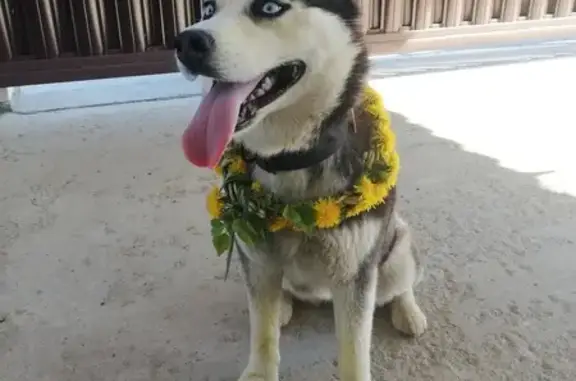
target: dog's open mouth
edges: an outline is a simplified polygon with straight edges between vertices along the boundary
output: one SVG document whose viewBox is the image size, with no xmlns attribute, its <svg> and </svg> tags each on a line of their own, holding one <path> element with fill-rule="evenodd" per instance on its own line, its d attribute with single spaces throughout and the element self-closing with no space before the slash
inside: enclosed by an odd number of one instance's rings
<svg viewBox="0 0 576 381">
<path fill-rule="evenodd" d="M 259 109 L 263 108 L 277 99 L 291 87 L 298 82 L 304 73 L 306 68 L 304 63 L 300 61 L 293 61 L 279 66 L 267 72 L 264 76 L 258 83 L 255 88 L 248 96 L 241 105 L 236 129 L 240 129 L 253 119 Z"/>
<path fill-rule="evenodd" d="M 305 73 L 306 65 L 301 61 L 292 61 L 278 66 L 252 81 L 244 83 L 236 83 L 215 81 L 210 91 L 204 98 L 199 106 L 193 119 L 183 135 L 183 148 L 187 158 L 194 164 L 201 167 L 214 167 L 218 162 L 222 154 L 235 131 L 243 128 L 256 116 L 258 111 L 276 100 L 299 81 Z"/>
</svg>

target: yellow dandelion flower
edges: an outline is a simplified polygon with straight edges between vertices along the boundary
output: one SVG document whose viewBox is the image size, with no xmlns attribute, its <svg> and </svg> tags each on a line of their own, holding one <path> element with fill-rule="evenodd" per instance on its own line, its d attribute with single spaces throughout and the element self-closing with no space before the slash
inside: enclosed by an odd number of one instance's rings
<svg viewBox="0 0 576 381">
<path fill-rule="evenodd" d="M 381 118 L 387 116 L 387 114 L 384 109 L 384 106 L 379 93 L 369 86 L 365 88 L 363 103 L 364 103 L 364 108 L 367 113 L 380 119 Z"/>
<path fill-rule="evenodd" d="M 222 167 L 220 165 L 216 165 L 213 169 L 215 173 L 219 176 L 222 176 L 223 172 L 222 171 Z"/>
<path fill-rule="evenodd" d="M 255 181 L 253 181 L 251 185 L 251 189 L 256 192 L 260 192 L 262 190 L 262 186 L 259 182 Z"/>
<path fill-rule="evenodd" d="M 363 176 L 360 181 L 358 185 L 355 186 L 356 190 L 361 194 L 361 202 L 363 202 L 370 207 L 380 201 L 379 193 L 377 187 L 367 176 Z"/>
<path fill-rule="evenodd" d="M 386 181 L 384 182 L 375 184 L 374 189 L 376 196 L 377 194 L 378 201 L 374 204 L 376 205 L 380 203 L 386 196 L 387 198 L 390 189 L 388 186 L 388 182 Z"/>
<path fill-rule="evenodd" d="M 289 226 L 289 222 L 286 218 L 282 217 L 277 217 L 270 223 L 269 228 L 270 232 L 275 232 L 286 228 Z"/>
<path fill-rule="evenodd" d="M 380 156 L 386 160 L 389 156 L 394 151 L 396 144 L 396 138 L 394 133 L 390 128 L 388 120 L 382 125 L 376 131 L 374 138 L 374 144 Z"/>
<path fill-rule="evenodd" d="M 213 219 L 219 218 L 222 212 L 223 204 L 219 197 L 220 192 L 218 187 L 213 187 L 207 196 L 206 200 L 206 204 L 207 210 L 210 215 Z"/>
<path fill-rule="evenodd" d="M 358 215 L 373 208 L 382 202 L 389 192 L 385 184 L 374 184 L 367 176 L 363 176 L 355 187 L 355 190 L 360 193 L 360 198 L 358 202 L 348 210 L 346 216 L 351 217 Z"/>
<path fill-rule="evenodd" d="M 341 219 L 341 210 L 339 205 L 336 201 L 331 198 L 324 198 L 326 199 L 321 199 L 314 204 L 314 208 L 316 217 L 316 224 L 318 228 L 332 228 L 336 226 L 340 223 Z"/>
<path fill-rule="evenodd" d="M 235 156 L 237 157 L 232 158 L 227 168 L 229 172 L 234 174 L 245 173 L 246 171 L 246 165 L 244 161 L 239 156 Z"/>
</svg>

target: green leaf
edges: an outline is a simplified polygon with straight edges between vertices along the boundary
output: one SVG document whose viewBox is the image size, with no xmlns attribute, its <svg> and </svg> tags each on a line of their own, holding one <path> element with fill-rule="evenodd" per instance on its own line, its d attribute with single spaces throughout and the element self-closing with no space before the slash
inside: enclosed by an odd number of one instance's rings
<svg viewBox="0 0 576 381">
<path fill-rule="evenodd" d="M 378 183 L 383 181 L 387 178 L 389 169 L 388 165 L 384 163 L 375 163 L 373 167 L 372 167 L 369 175 L 372 181 L 376 182 Z"/>
<path fill-rule="evenodd" d="M 224 281 L 226 281 L 228 277 L 231 263 L 233 249 L 233 245 L 230 245 L 230 247 L 227 253 L 226 264 L 224 279 Z M 232 240 L 234 239 L 232 236 Z"/>
<path fill-rule="evenodd" d="M 288 205 L 284 208 L 283 213 L 283 217 L 291 221 L 294 225 L 294 226 L 307 232 L 309 232 L 314 229 L 315 223 L 315 212 L 312 206 L 308 204 L 301 204 L 299 205 Z"/>
<path fill-rule="evenodd" d="M 314 227 L 316 222 L 315 211 L 312 205 L 308 204 L 302 204 L 295 207 L 295 208 L 300 216 L 303 225 L 309 228 L 310 228 Z"/>
<path fill-rule="evenodd" d="M 254 213 L 251 213 L 246 216 L 246 220 L 256 233 L 259 239 L 264 239 L 266 235 L 267 227 L 267 221 L 263 217 L 259 215 Z"/>
<path fill-rule="evenodd" d="M 235 232 L 242 241 L 251 246 L 258 240 L 258 232 L 254 228 L 247 220 L 243 219 L 237 219 L 233 221 L 232 226 L 233 231 Z"/>
<path fill-rule="evenodd" d="M 290 221 L 296 226 L 298 226 L 302 224 L 302 219 L 300 215 L 296 209 L 291 205 L 286 205 L 283 210 L 282 214 L 284 218 L 288 219 Z"/>
<path fill-rule="evenodd" d="M 213 236 L 216 235 L 221 235 L 227 233 L 226 228 L 226 227 L 223 221 L 219 219 L 212 219 L 211 222 L 211 232 Z"/>
<path fill-rule="evenodd" d="M 224 234 L 217 235 L 213 235 L 212 238 L 213 245 L 216 250 L 218 256 L 222 255 L 225 252 L 230 250 L 232 246 L 232 238 L 230 234 L 226 231 L 225 230 Z"/>
</svg>

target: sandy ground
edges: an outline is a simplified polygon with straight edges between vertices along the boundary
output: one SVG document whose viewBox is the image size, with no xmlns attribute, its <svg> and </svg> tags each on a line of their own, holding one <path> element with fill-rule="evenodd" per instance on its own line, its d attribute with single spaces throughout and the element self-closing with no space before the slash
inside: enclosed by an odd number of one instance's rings
<svg viewBox="0 0 576 381">
<path fill-rule="evenodd" d="M 246 362 L 248 345 L 248 320 L 244 292 L 236 266 L 230 280 L 223 282 L 224 264 L 211 250 L 203 196 L 213 176 L 190 166 L 179 151 L 179 135 L 193 112 L 193 100 L 180 100 L 20 116 L 11 114 L 0 116 L 0 381 L 235 381 Z M 551 63 L 547 67 L 491 69 L 463 74 L 439 74 L 374 83 L 380 89 L 387 89 L 402 156 L 401 209 L 415 230 L 421 249 L 428 253 L 428 273 L 417 294 L 430 323 L 430 330 L 418 340 L 405 339 L 392 330 L 386 308 L 377 312 L 374 333 L 373 380 L 576 380 L 576 212 L 574 154 L 567 142 L 573 142 L 573 100 L 550 96 L 556 91 L 576 88 L 576 75 L 562 82 L 542 79 L 538 73 L 558 71 L 566 62 Z M 282 338 L 282 381 L 330 380 L 335 374 L 335 343 L 330 309 L 299 305 Z M 524 88 L 494 89 L 495 74 L 521 83 L 529 75 L 532 97 L 514 105 L 510 101 L 528 91 Z M 481 95 L 486 116 L 478 113 L 462 99 Z M 550 187 L 561 180 L 571 180 L 562 193 Z M 426 89 L 445 89 L 444 97 L 430 97 Z M 511 169 L 516 164 L 526 164 L 530 168 Z M 542 175 L 561 174 L 551 180 Z"/>
</svg>

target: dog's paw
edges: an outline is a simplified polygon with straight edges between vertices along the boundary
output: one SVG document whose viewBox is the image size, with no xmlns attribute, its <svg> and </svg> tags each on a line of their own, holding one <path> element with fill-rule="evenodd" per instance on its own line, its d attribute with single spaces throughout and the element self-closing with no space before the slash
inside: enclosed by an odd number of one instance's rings
<svg viewBox="0 0 576 381">
<path fill-rule="evenodd" d="M 292 317 L 293 311 L 293 302 L 292 298 L 289 294 L 285 293 L 284 294 L 282 298 L 280 316 L 280 323 L 281 327 L 283 327 L 287 325 L 290 321 Z"/>
<path fill-rule="evenodd" d="M 421 335 L 426 331 L 428 323 L 426 317 L 418 305 L 414 302 L 403 300 L 401 299 L 393 301 L 392 306 L 392 324 L 397 330 L 405 334 L 416 337 Z"/>
</svg>

